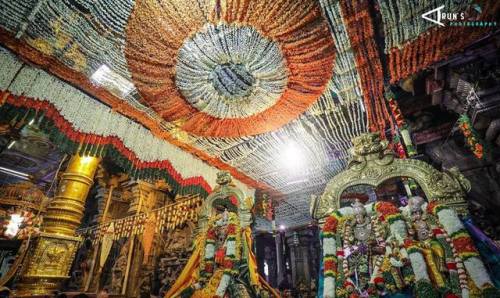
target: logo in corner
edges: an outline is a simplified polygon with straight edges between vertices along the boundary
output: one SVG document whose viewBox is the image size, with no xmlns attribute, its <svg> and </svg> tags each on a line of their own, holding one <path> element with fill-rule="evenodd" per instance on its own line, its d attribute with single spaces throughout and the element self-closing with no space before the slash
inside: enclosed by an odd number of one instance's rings
<svg viewBox="0 0 500 298">
<path fill-rule="evenodd" d="M 444 26 L 446 25 L 441 22 L 442 18 L 442 14 L 441 11 L 445 6 L 443 5 L 439 7 L 422 14 L 422 18 L 423 18 L 440 26 Z M 435 12 L 436 14 L 436 19 L 431 18 L 430 15 L 434 14 Z"/>
</svg>

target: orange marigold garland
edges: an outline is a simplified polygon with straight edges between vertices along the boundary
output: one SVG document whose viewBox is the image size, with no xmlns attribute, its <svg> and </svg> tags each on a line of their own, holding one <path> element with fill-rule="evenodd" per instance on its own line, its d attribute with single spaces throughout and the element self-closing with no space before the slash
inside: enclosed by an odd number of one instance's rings
<svg viewBox="0 0 500 298">
<path fill-rule="evenodd" d="M 478 159 L 482 159 L 484 156 L 484 146 L 481 141 L 480 137 L 473 127 L 470 119 L 467 114 L 463 114 L 459 117 L 458 124 L 459 122 L 459 127 L 464 136 L 465 136 L 467 145 L 473 153 Z"/>
<path fill-rule="evenodd" d="M 391 83 L 395 83 L 430 66 L 430 65 L 444 59 L 448 56 L 461 51 L 473 42 L 490 33 L 496 27 L 478 27 L 456 26 L 451 28 L 447 27 L 436 26 L 420 34 L 416 39 L 409 41 L 405 44 L 388 50 L 388 56 L 389 70 L 391 78 Z M 500 2 L 496 1 L 479 1 L 483 3 L 482 8 L 482 12 L 477 19 L 483 22 L 494 21 L 500 8 Z"/>
<path fill-rule="evenodd" d="M 340 5 L 346 28 L 354 54 L 356 65 L 360 78 L 363 91 L 363 95 L 364 103 L 367 114 L 370 131 L 380 131 L 383 138 L 386 129 L 392 126 L 390 116 L 385 102 L 384 93 L 384 78 L 381 61 L 378 52 L 377 44 L 375 42 L 375 34 L 369 10 L 370 1 L 365 1 L 357 0 L 353 1 L 341 0 Z"/>
</svg>

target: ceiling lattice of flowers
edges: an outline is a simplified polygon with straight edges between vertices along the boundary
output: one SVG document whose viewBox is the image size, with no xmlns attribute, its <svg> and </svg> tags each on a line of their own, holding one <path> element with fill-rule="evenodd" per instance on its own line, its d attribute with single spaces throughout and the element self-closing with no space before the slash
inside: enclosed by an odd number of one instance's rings
<svg viewBox="0 0 500 298">
<path fill-rule="evenodd" d="M 197 156 L 200 152 L 284 193 L 320 192 L 323 185 L 346 165 L 351 138 L 369 129 L 377 130 L 394 128 L 385 104 L 384 83 L 394 83 L 429 66 L 464 47 L 488 32 L 488 28 L 472 30 L 465 28 L 444 29 L 428 23 L 419 16 L 433 7 L 436 1 L 384 0 L 373 1 L 355 0 L 274 0 L 157 0 L 93 0 L 0 0 L 0 43 L 26 59 L 85 91 L 114 110 L 150 129 L 155 137 L 162 138 Z M 485 0 L 479 17 L 486 18 L 498 11 L 498 2 Z M 470 11 L 469 1 L 445 1 L 451 11 Z"/>
</svg>

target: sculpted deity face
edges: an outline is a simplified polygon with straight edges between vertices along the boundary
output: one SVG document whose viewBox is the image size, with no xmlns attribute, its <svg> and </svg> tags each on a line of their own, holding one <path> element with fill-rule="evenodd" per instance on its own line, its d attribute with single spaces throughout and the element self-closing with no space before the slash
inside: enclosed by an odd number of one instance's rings
<svg viewBox="0 0 500 298">
<path fill-rule="evenodd" d="M 230 173 L 225 171 L 222 171 L 217 173 L 217 178 L 216 180 L 217 184 L 221 185 L 225 185 L 230 183 L 232 180 Z"/>
<path fill-rule="evenodd" d="M 425 203 L 425 201 L 422 197 L 416 196 L 412 196 L 408 201 L 409 206 L 411 213 L 422 213 L 422 207 Z"/>
<path fill-rule="evenodd" d="M 355 217 L 356 223 L 361 224 L 365 222 L 365 216 L 362 214 L 356 214 Z"/>
<path fill-rule="evenodd" d="M 354 214 L 355 220 L 357 224 L 361 224 L 365 223 L 366 219 L 366 210 L 363 204 L 357 199 L 356 199 L 352 206 Z"/>
</svg>

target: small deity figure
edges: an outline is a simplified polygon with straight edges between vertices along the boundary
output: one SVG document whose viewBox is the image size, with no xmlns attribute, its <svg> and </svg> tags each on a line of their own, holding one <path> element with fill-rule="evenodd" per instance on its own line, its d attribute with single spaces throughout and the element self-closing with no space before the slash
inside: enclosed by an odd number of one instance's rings
<svg viewBox="0 0 500 298">
<path fill-rule="evenodd" d="M 432 219 L 424 210 L 425 201 L 422 197 L 414 196 L 409 199 L 409 204 L 408 204 L 410 213 L 409 218 L 409 234 L 421 249 L 426 263 L 429 276 L 433 282 L 438 287 L 446 287 L 445 278 L 446 274 L 445 257 L 445 252 L 442 246 L 434 237 L 432 231 Z"/>
<path fill-rule="evenodd" d="M 373 278 L 373 274 L 377 274 L 379 263 L 382 261 L 385 250 L 383 246 L 385 232 L 383 226 L 375 222 L 368 216 L 364 205 L 357 199 L 352 205 L 354 217 L 346 223 L 344 230 L 344 256 L 348 266 L 344 266 L 344 269 L 348 268 L 347 272 L 345 272 L 345 276 L 351 278 L 357 290 L 361 293 L 367 289 L 368 285 Z"/>
<path fill-rule="evenodd" d="M 255 257 L 252 252 L 251 223 L 251 210 L 253 202 L 246 202 L 243 193 L 231 183 L 231 177 L 227 172 L 222 172 L 217 175 L 218 186 L 207 198 L 202 209 L 202 213 L 198 222 L 198 234 L 195 240 L 193 253 L 183 270 L 165 295 L 167 297 L 189 297 L 193 298 L 216 297 L 250 297 L 279 297 L 278 293 L 273 290 L 257 272 Z"/>
<path fill-rule="evenodd" d="M 119 257 L 117 259 L 114 264 L 112 269 L 111 280 L 111 293 L 116 294 L 120 294 L 122 289 L 123 281 L 123 279 L 125 275 L 125 271 L 127 263 L 128 247 L 128 243 L 127 243 L 125 244 L 124 244 L 120 251 Z"/>
</svg>

